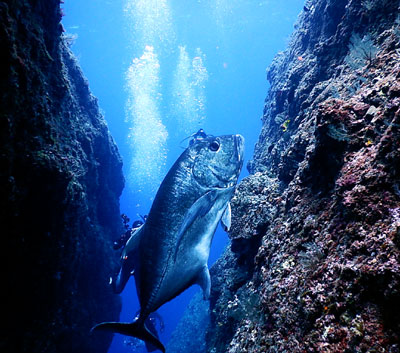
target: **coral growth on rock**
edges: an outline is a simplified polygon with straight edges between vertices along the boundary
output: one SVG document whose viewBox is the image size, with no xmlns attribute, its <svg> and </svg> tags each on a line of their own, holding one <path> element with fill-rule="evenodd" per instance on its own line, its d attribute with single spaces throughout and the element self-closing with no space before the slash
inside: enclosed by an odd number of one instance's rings
<svg viewBox="0 0 400 353">
<path fill-rule="evenodd" d="M 288 49 L 277 56 L 267 72 L 271 86 L 265 105 L 261 135 L 255 149 L 254 158 L 249 164 L 250 176 L 244 179 L 238 188 L 232 203 L 231 247 L 212 269 L 211 324 L 207 338 L 208 352 L 389 352 L 400 351 L 400 63 L 399 1 L 351 1 L 316 0 L 307 2 L 306 11 L 302 12 Z"/>
<path fill-rule="evenodd" d="M 98 107 L 96 98 L 91 95 L 87 82 L 64 41 L 59 0 L 20 1 L 0 1 L 1 78 L 0 83 L 0 138 L 1 142 L 0 165 L 1 211 L 3 276 L 2 282 L 3 306 L 8 308 L 2 318 L 3 325 L 0 342 L 1 352 L 106 352 L 112 336 L 95 337 L 89 333 L 92 325 L 105 319 L 118 319 L 120 308 L 119 298 L 114 296 L 108 286 L 107 280 L 113 268 L 112 240 L 120 234 L 122 225 L 119 214 L 119 197 L 123 187 L 122 164 L 121 159 Z"/>
</svg>

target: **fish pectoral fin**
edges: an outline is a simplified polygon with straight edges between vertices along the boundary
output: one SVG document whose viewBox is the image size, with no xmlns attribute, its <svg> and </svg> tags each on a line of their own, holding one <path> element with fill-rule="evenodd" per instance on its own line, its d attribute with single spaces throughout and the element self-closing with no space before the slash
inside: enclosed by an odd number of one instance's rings
<svg viewBox="0 0 400 353">
<path fill-rule="evenodd" d="M 196 279 L 196 283 L 202 288 L 203 292 L 203 296 L 204 300 L 208 300 L 210 296 L 211 284 L 210 274 L 207 265 L 205 265 L 202 269 L 200 273 L 198 275 Z"/>
<path fill-rule="evenodd" d="M 175 261 L 180 244 L 186 231 L 188 230 L 195 220 L 206 215 L 212 207 L 217 197 L 217 193 L 213 190 L 206 193 L 197 200 L 190 208 L 187 212 L 181 226 L 177 237 L 177 241 L 174 256 Z"/>
<path fill-rule="evenodd" d="M 221 224 L 224 230 L 224 231 L 228 232 L 230 230 L 231 226 L 231 209 L 230 202 L 228 202 L 224 212 L 221 219 Z"/>
<path fill-rule="evenodd" d="M 108 322 L 101 323 L 95 326 L 91 330 L 91 332 L 96 331 L 107 331 L 121 334 L 138 338 L 146 342 L 150 343 L 158 349 L 165 353 L 165 348 L 164 346 L 155 335 L 151 333 L 147 327 L 141 322 L 137 321 L 132 323 Z"/>
<path fill-rule="evenodd" d="M 138 248 L 142 232 L 143 228 L 144 225 L 143 225 L 137 229 L 134 233 L 132 233 L 125 246 L 122 252 L 121 257 L 124 258 L 124 257 L 129 255 L 129 253 L 133 252 L 138 250 Z"/>
</svg>

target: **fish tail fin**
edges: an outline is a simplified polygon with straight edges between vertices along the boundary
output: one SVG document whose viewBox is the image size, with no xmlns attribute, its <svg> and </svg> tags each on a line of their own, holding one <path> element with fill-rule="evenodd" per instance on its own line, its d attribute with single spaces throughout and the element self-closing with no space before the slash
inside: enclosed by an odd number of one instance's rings
<svg viewBox="0 0 400 353">
<path fill-rule="evenodd" d="M 140 339 L 151 344 L 164 353 L 165 353 L 165 348 L 158 338 L 151 333 L 144 324 L 141 320 L 131 323 L 107 322 L 101 323 L 93 327 L 90 331 L 107 331 L 135 337 Z"/>
</svg>

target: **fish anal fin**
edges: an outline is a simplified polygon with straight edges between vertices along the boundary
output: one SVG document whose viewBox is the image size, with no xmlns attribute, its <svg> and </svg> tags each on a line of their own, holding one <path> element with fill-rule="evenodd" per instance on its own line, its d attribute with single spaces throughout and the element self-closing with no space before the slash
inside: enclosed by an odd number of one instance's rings
<svg viewBox="0 0 400 353">
<path fill-rule="evenodd" d="M 144 228 L 143 225 L 142 226 L 138 228 L 135 232 L 132 233 L 125 246 L 122 252 L 121 257 L 124 258 L 125 256 L 129 256 L 129 254 L 137 251 L 139 246 L 141 235 Z"/>
<path fill-rule="evenodd" d="M 177 237 L 177 241 L 174 256 L 175 261 L 178 251 L 179 247 L 186 232 L 188 230 L 195 220 L 206 215 L 210 210 L 215 202 L 216 196 L 216 191 L 208 191 L 195 202 L 190 208 L 187 212 L 183 221 L 179 232 Z"/>
<path fill-rule="evenodd" d="M 124 271 L 122 267 L 121 268 L 118 274 L 115 279 L 111 281 L 111 283 L 113 290 L 115 294 L 120 294 L 123 290 L 125 287 L 125 286 L 129 279 L 130 275 L 127 274 L 126 271 Z"/>
<path fill-rule="evenodd" d="M 221 219 L 221 223 L 224 230 L 227 232 L 230 230 L 231 226 L 231 209 L 230 202 L 228 202 Z"/>
<path fill-rule="evenodd" d="M 158 338 L 153 335 L 142 322 L 138 321 L 131 323 L 107 322 L 101 323 L 95 326 L 91 330 L 91 332 L 96 331 L 105 331 L 117 333 L 138 338 L 146 342 L 148 342 L 164 353 L 165 353 L 165 349 L 164 345 L 160 342 Z"/>
<path fill-rule="evenodd" d="M 205 265 L 202 269 L 200 273 L 198 275 L 196 279 L 196 283 L 202 288 L 203 292 L 203 296 L 204 300 L 208 300 L 210 296 L 211 284 L 211 282 L 209 270 L 207 265 Z"/>
<path fill-rule="evenodd" d="M 138 251 L 140 241 L 141 233 L 142 235 L 143 225 L 133 233 L 127 242 L 121 254 L 121 267 L 119 272 L 114 281 L 111 283 L 114 291 L 116 294 L 120 294 L 124 289 L 130 277 L 134 272 L 134 259 Z"/>
</svg>

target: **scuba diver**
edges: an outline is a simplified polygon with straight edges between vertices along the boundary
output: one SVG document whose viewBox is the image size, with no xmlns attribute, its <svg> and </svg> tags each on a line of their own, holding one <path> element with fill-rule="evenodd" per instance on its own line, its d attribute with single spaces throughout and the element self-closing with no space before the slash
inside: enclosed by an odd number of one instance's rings
<svg viewBox="0 0 400 353">
<path fill-rule="evenodd" d="M 123 233 L 119 239 L 113 243 L 113 249 L 116 250 L 117 250 L 124 247 L 126 244 L 132 233 L 137 229 L 141 227 L 144 223 L 144 222 L 140 220 L 137 220 L 133 223 L 132 228 L 126 230 L 125 233 Z"/>
<path fill-rule="evenodd" d="M 181 143 L 186 140 L 190 138 L 189 145 L 190 146 L 197 141 L 198 141 L 207 137 L 207 135 L 203 129 L 199 129 L 196 133 L 194 133 L 191 135 L 182 140 Z"/>
<path fill-rule="evenodd" d="M 189 142 L 189 146 L 193 145 L 193 143 L 199 140 L 203 139 L 207 137 L 207 135 L 203 129 L 199 129 L 196 133 L 192 135 L 192 138 Z"/>
<path fill-rule="evenodd" d="M 137 220 L 133 222 L 132 227 L 129 226 L 129 223 L 130 219 L 124 214 L 121 215 L 124 224 L 124 228 L 127 230 L 120 237 L 117 241 L 114 241 L 113 246 L 113 250 L 117 250 L 125 246 L 128 240 L 135 231 L 139 228 L 145 223 L 147 219 L 147 215 L 142 216 L 142 215 L 139 216 L 143 219 L 141 220 Z"/>
<path fill-rule="evenodd" d="M 126 246 L 129 240 L 130 239 L 135 236 L 136 232 L 142 227 L 144 223 L 147 219 L 147 215 L 141 216 L 142 220 L 137 220 L 133 222 L 132 227 L 129 227 L 129 218 L 123 214 L 122 216 L 124 224 L 126 230 L 117 241 L 114 242 L 113 248 L 116 250 L 122 248 L 121 261 L 121 266 L 119 272 L 115 278 L 110 277 L 110 284 L 116 294 L 120 294 L 124 288 L 130 277 L 134 273 L 129 270 L 134 267 L 132 266 L 134 258 L 133 254 L 129 254 L 129 249 L 125 249 Z"/>
<path fill-rule="evenodd" d="M 121 214 L 121 218 L 122 218 L 125 230 L 125 231 L 120 237 L 118 240 L 114 241 L 113 245 L 113 249 L 116 250 L 120 249 L 121 247 L 125 246 L 126 243 L 130 236 L 131 231 L 131 227 L 129 225 L 130 220 L 126 214 Z"/>
</svg>

